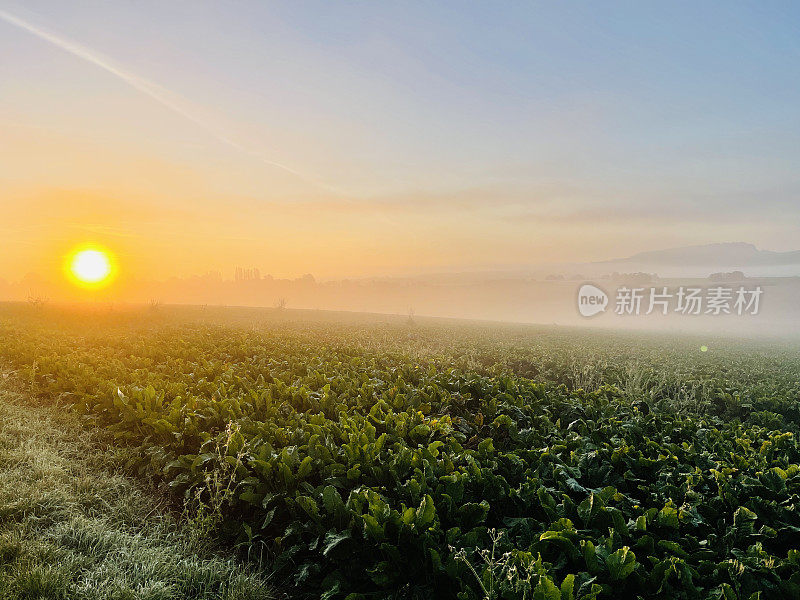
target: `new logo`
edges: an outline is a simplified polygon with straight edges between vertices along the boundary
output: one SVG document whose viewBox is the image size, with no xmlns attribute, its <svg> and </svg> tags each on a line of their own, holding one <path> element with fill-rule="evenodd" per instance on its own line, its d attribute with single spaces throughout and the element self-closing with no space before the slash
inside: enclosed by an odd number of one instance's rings
<svg viewBox="0 0 800 600">
<path fill-rule="evenodd" d="M 577 297 L 578 309 L 581 315 L 585 317 L 590 317 L 605 311 L 608 305 L 609 299 L 607 294 L 601 289 L 595 285 L 586 283 L 579 288 Z"/>
</svg>

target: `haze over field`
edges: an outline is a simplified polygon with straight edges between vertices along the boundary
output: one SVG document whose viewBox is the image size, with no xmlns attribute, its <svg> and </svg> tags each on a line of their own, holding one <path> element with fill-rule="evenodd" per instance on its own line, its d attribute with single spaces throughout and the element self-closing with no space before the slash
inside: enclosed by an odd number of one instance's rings
<svg viewBox="0 0 800 600">
<path fill-rule="evenodd" d="M 0 0 L 0 599 L 164 600 L 800 600 L 800 177 L 800 2 L 671 2 L 615 0 L 595 2 L 192 0 Z"/>
<path fill-rule="evenodd" d="M 793 76 L 800 53 L 797 4 L 730 4 L 723 11 L 694 4 L 526 4 L 497 11 L 492 5 L 422 4 L 239 3 L 234 11 L 218 3 L 84 3 L 0 1 L 0 236 L 0 298 L 92 299 L 272 305 L 284 297 L 291 306 L 418 313 L 540 321 L 560 320 L 545 305 L 564 301 L 524 287 L 549 276 L 598 278 L 613 273 L 651 272 L 666 278 L 705 278 L 714 271 L 741 270 L 749 277 L 800 275 L 797 258 L 800 220 L 796 166 L 800 157 L 800 81 Z M 64 263 L 76 248 L 95 245 L 114 257 L 114 282 L 101 292 L 89 294 L 64 275 Z M 246 277 L 226 288 L 218 279 L 235 280 L 237 266 L 291 281 L 312 273 L 318 282 L 393 278 L 367 284 L 248 283 Z M 683 254 L 662 250 L 725 243 Z"/>
</svg>

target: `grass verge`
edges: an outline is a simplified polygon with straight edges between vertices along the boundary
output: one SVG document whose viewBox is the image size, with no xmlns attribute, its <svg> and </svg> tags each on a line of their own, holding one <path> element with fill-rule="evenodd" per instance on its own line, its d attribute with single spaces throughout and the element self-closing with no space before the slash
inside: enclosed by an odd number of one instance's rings
<svg viewBox="0 0 800 600">
<path fill-rule="evenodd" d="M 47 599 L 91 600 L 266 599 L 275 597 L 265 581 L 229 557 L 220 556 L 198 546 L 196 537 L 166 511 L 157 498 L 114 469 L 112 458 L 92 433 L 83 429 L 75 416 L 56 407 L 35 405 L 16 389 L 13 378 L 7 373 L 0 375 L 0 600 Z"/>
</svg>

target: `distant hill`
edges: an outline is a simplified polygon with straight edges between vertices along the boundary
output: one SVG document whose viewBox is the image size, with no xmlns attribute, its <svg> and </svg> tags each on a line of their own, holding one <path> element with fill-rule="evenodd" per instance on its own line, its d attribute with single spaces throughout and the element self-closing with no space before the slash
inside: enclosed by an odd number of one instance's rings
<svg viewBox="0 0 800 600">
<path fill-rule="evenodd" d="M 637 253 L 629 257 L 599 262 L 594 264 L 643 264 L 677 266 L 721 266 L 736 267 L 789 265 L 800 264 L 800 251 L 777 252 L 760 250 L 753 244 L 742 242 L 731 242 L 689 246 Z"/>
</svg>

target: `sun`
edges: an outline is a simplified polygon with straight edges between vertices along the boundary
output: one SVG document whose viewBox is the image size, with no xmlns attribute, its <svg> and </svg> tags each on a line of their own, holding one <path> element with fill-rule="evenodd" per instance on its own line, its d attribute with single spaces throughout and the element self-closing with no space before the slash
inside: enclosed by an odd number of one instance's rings
<svg viewBox="0 0 800 600">
<path fill-rule="evenodd" d="M 76 283 L 84 287 L 95 288 L 103 286 L 110 281 L 114 270 L 112 257 L 109 252 L 96 248 L 87 248 L 76 251 L 69 257 L 67 266 L 68 274 Z"/>
</svg>

